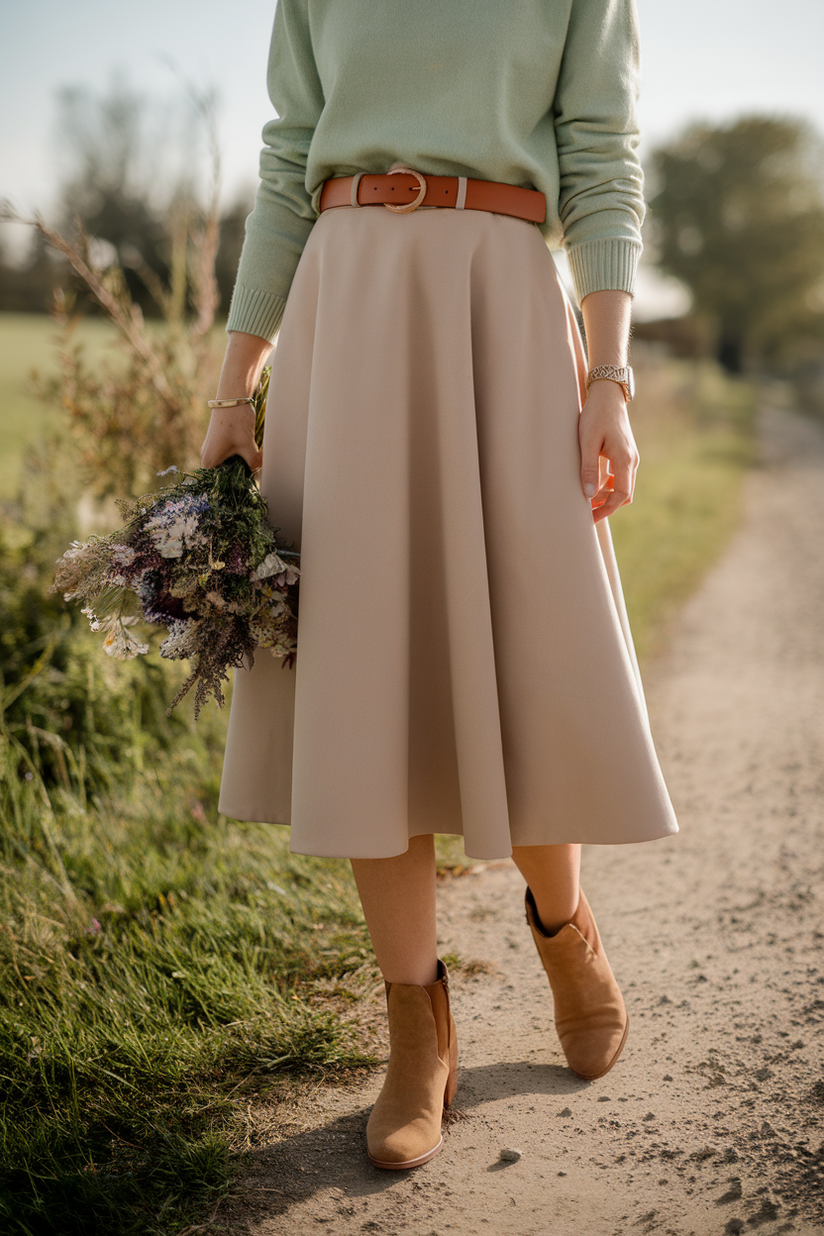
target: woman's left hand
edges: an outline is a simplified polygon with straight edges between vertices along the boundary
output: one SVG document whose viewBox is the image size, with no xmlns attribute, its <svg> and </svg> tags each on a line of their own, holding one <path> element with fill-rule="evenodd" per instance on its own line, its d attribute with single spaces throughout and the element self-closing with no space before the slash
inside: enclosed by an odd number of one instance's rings
<svg viewBox="0 0 824 1236">
<path fill-rule="evenodd" d="M 620 507 L 632 502 L 639 456 L 629 420 L 626 402 L 621 387 L 610 379 L 600 379 L 591 383 L 579 420 L 579 439 L 582 459 L 581 478 L 585 495 L 590 499 L 595 523 L 613 514 Z"/>
</svg>

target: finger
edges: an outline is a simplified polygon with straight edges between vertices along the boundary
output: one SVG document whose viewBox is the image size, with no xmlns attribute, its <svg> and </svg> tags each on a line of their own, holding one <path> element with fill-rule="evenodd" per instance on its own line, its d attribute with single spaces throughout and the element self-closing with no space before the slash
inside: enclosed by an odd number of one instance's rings
<svg viewBox="0 0 824 1236">
<path fill-rule="evenodd" d="M 248 440 L 234 441 L 224 439 L 212 445 L 206 439 L 201 454 L 201 467 L 208 469 L 216 467 L 235 455 L 239 456 L 244 460 L 252 472 L 256 471 L 260 468 L 262 461 L 262 452 L 258 449 L 253 437 Z"/>
<path fill-rule="evenodd" d="M 614 488 L 627 495 L 627 499 L 631 501 L 634 488 L 634 482 L 638 459 L 637 451 L 633 449 L 632 444 L 622 442 L 613 450 L 609 452 L 611 470 L 614 475 Z"/>
<path fill-rule="evenodd" d="M 581 482 L 584 493 L 588 499 L 594 498 L 598 490 L 601 481 L 600 472 L 600 448 L 601 444 L 596 435 L 582 433 L 580 437 L 581 458 L 582 462 L 581 471 Z"/>
<path fill-rule="evenodd" d="M 235 452 L 243 458 L 252 473 L 259 471 L 262 465 L 262 452 L 254 445 L 251 447 L 245 447 Z"/>
<path fill-rule="evenodd" d="M 593 511 L 593 515 L 596 522 L 608 517 L 614 513 L 622 506 L 631 502 L 631 495 L 626 491 L 615 489 L 603 504 Z"/>
<path fill-rule="evenodd" d="M 602 478 L 602 482 L 598 491 L 590 501 L 591 505 L 594 510 L 603 505 L 612 494 L 614 479 L 613 474 L 608 474 Z"/>
<path fill-rule="evenodd" d="M 598 492 L 593 500 L 602 498 L 611 493 L 614 488 L 615 477 L 610 471 L 604 471 L 601 478 Z"/>
<path fill-rule="evenodd" d="M 218 466 L 233 454 L 239 453 L 234 449 L 221 451 L 213 447 L 209 447 L 201 453 L 201 467 L 205 469 L 210 469 Z"/>
</svg>

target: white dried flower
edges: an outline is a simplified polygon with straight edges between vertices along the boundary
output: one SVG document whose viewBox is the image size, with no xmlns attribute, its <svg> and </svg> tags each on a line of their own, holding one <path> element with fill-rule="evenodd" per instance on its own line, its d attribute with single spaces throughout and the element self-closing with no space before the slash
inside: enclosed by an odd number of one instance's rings
<svg viewBox="0 0 824 1236">
<path fill-rule="evenodd" d="M 252 578 L 257 581 L 285 572 L 287 568 L 286 564 L 278 554 L 273 552 L 268 554 L 252 574 Z"/>
<path fill-rule="evenodd" d="M 108 624 L 109 630 L 103 644 L 104 651 L 109 655 L 118 659 L 131 659 L 149 652 L 149 645 L 141 642 L 125 629 L 137 619 L 132 618 L 120 619 L 110 617 L 97 625 L 99 629 L 103 629 L 103 623 Z"/>
<path fill-rule="evenodd" d="M 168 636 L 160 644 L 160 655 L 170 659 L 178 659 L 192 655 L 197 651 L 195 638 L 199 623 L 192 620 L 180 620 L 170 624 Z"/>
</svg>

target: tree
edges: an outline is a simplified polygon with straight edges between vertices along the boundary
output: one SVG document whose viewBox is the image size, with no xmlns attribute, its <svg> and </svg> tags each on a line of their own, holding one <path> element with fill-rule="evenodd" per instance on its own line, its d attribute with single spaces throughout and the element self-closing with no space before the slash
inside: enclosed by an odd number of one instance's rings
<svg viewBox="0 0 824 1236">
<path fill-rule="evenodd" d="M 191 259 L 191 235 L 205 216 L 215 214 L 220 162 L 214 132 L 214 101 L 189 91 L 188 107 L 169 109 L 117 83 L 101 96 L 80 87 L 65 88 L 58 93 L 60 146 L 63 153 L 64 171 L 60 208 L 62 230 L 69 231 L 77 221 L 96 249 L 96 264 L 116 267 L 122 274 L 131 300 L 147 315 L 180 316 L 192 308 L 185 303 L 185 268 Z M 252 204 L 238 200 L 219 222 L 220 236 L 216 270 L 221 307 L 227 310 L 243 237 L 243 222 Z"/>
<path fill-rule="evenodd" d="M 72 427 L 90 497 L 135 496 L 146 490 L 171 463 L 188 469 L 198 461 L 207 392 L 214 388 L 218 356 L 211 337 L 220 300 L 216 274 L 220 222 L 218 211 L 219 159 L 212 140 L 211 181 L 201 207 L 185 179 L 165 181 L 172 195 L 164 204 L 162 166 L 153 180 L 146 178 L 143 100 L 116 90 L 101 100 L 80 92 L 64 97 L 66 123 L 74 116 L 72 153 L 75 175 L 66 181 L 65 203 L 75 225 L 75 240 L 70 240 L 38 218 L 22 220 L 9 204 L 0 208 L 0 219 L 31 224 L 38 245 L 54 252 L 74 279 L 69 294 L 57 289 L 53 314 L 64 328 L 58 377 L 40 382 L 40 394 L 62 406 Z M 81 315 L 77 311 L 78 289 L 117 326 L 120 354 L 91 361 L 73 335 Z M 144 309 L 147 300 L 165 328 L 146 329 Z"/>
<path fill-rule="evenodd" d="M 145 312 L 157 311 L 153 295 L 159 283 L 168 285 L 173 263 L 168 223 L 171 203 L 178 198 L 178 215 L 184 198 L 191 195 L 183 184 L 169 184 L 160 168 L 153 170 L 148 158 L 150 105 L 147 99 L 116 83 L 107 94 L 98 97 L 85 88 L 67 87 L 58 91 L 58 132 L 65 171 L 61 193 L 61 227 L 67 230 L 79 222 L 87 236 L 109 248 L 108 260 L 124 272 L 130 294 Z"/>
<path fill-rule="evenodd" d="M 679 278 L 692 293 L 695 313 L 708 321 L 715 338 L 718 359 L 734 373 L 747 366 L 801 360 L 824 354 L 824 146 L 811 126 L 799 120 L 749 116 L 725 126 L 691 125 L 679 138 L 653 152 L 652 164 L 654 191 L 650 219 L 651 245 L 663 270 Z"/>
<path fill-rule="evenodd" d="M 215 271 L 220 297 L 220 310 L 227 315 L 237 273 L 240 256 L 245 234 L 245 221 L 252 209 L 254 201 L 254 192 L 250 190 L 245 192 L 240 192 L 232 205 L 222 213 L 220 220 L 220 236 Z"/>
<path fill-rule="evenodd" d="M 0 311 L 23 312 L 43 312 L 49 309 L 53 301 L 55 288 L 58 281 L 59 268 L 42 237 L 35 232 L 28 251 L 21 262 L 10 262 L 0 237 Z"/>
</svg>

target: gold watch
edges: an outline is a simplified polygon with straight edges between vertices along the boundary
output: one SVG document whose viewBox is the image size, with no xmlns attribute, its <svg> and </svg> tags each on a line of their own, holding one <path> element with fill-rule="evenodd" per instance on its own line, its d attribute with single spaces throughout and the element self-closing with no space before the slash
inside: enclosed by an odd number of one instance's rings
<svg viewBox="0 0 824 1236">
<path fill-rule="evenodd" d="M 587 376 L 586 385 L 588 390 L 593 381 L 600 379 L 607 379 L 615 382 L 622 388 L 627 404 L 634 398 L 635 390 L 634 376 L 632 368 L 628 366 L 620 367 L 609 365 L 602 365 L 590 369 Z"/>
</svg>

